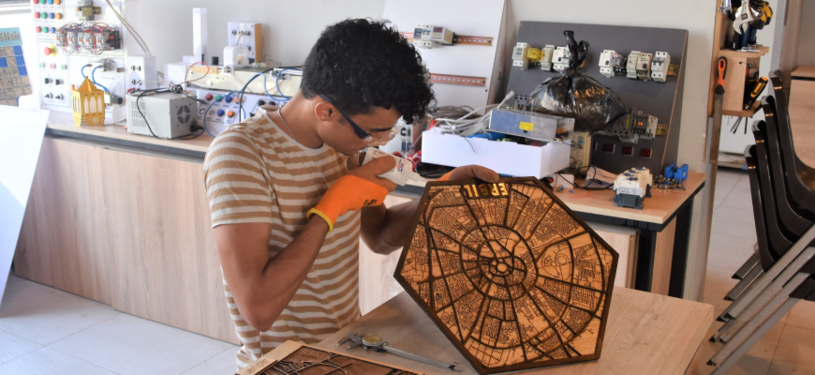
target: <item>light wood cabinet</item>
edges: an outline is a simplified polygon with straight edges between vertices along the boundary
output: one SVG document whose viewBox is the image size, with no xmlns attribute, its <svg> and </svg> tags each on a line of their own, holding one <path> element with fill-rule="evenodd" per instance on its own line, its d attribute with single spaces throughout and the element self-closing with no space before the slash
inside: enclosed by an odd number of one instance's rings
<svg viewBox="0 0 815 375">
<path fill-rule="evenodd" d="M 101 147 L 90 144 L 45 137 L 14 261 L 16 275 L 110 305 L 117 310 L 229 342 L 238 343 L 224 295 L 222 279 L 214 243 L 209 207 L 203 184 L 202 164 L 193 160 L 157 156 Z"/>
</svg>

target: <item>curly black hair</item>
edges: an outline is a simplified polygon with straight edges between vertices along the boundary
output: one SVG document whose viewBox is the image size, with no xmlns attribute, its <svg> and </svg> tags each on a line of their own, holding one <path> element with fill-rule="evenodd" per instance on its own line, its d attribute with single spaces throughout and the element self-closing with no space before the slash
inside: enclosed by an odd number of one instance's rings
<svg viewBox="0 0 815 375">
<path fill-rule="evenodd" d="M 349 115 L 369 113 L 376 107 L 388 109 L 394 107 L 408 124 L 424 114 L 435 96 L 428 81 L 429 76 L 420 55 L 398 30 L 384 22 L 367 19 L 347 19 L 326 28 L 311 50 L 305 61 L 300 89 L 305 98 L 310 99 L 319 94 L 326 95 L 340 108 Z"/>
</svg>

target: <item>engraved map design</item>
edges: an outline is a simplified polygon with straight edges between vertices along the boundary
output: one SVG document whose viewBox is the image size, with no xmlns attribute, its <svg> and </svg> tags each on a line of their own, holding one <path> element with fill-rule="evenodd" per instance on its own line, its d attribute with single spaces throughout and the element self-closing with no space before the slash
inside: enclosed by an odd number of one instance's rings
<svg viewBox="0 0 815 375">
<path fill-rule="evenodd" d="M 498 372 L 501 367 L 523 364 L 533 367 L 595 359 L 601 337 L 601 325 L 606 316 L 607 298 L 612 289 L 617 254 L 581 223 L 533 179 L 518 181 L 505 183 L 504 195 L 484 194 L 473 196 L 461 185 L 430 186 L 425 191 L 425 196 L 413 234 L 401 257 L 396 277 L 428 313 L 450 331 L 445 333 L 459 349 L 476 359 L 487 372 Z"/>
</svg>

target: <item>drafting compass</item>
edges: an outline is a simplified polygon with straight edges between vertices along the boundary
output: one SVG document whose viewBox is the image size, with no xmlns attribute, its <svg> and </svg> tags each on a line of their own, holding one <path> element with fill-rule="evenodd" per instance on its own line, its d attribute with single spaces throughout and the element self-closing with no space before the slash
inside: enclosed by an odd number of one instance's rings
<svg viewBox="0 0 815 375">
<path fill-rule="evenodd" d="M 448 364 L 435 360 L 392 347 L 379 336 L 370 334 L 370 335 L 361 336 L 357 334 L 349 334 L 341 341 L 335 345 L 340 346 L 349 342 L 347 349 L 352 349 L 360 346 L 367 350 L 371 350 L 382 353 L 389 353 L 397 355 L 416 361 L 453 371 L 462 372 L 462 370 L 457 367 L 457 363 Z"/>
</svg>

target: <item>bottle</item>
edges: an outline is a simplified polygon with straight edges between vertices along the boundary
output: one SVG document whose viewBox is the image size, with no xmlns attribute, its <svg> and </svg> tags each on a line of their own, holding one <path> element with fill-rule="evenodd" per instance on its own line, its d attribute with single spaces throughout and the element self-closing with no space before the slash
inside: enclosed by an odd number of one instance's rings
<svg viewBox="0 0 815 375">
<path fill-rule="evenodd" d="M 361 164 L 364 165 L 373 160 L 385 157 L 391 157 L 396 160 L 396 164 L 393 170 L 381 175 L 377 177 L 389 179 L 398 185 L 403 186 L 410 180 L 423 182 L 428 181 L 413 171 L 413 163 L 409 160 L 397 157 L 380 150 L 374 147 L 368 147 L 365 151 L 365 156 Z"/>
</svg>

